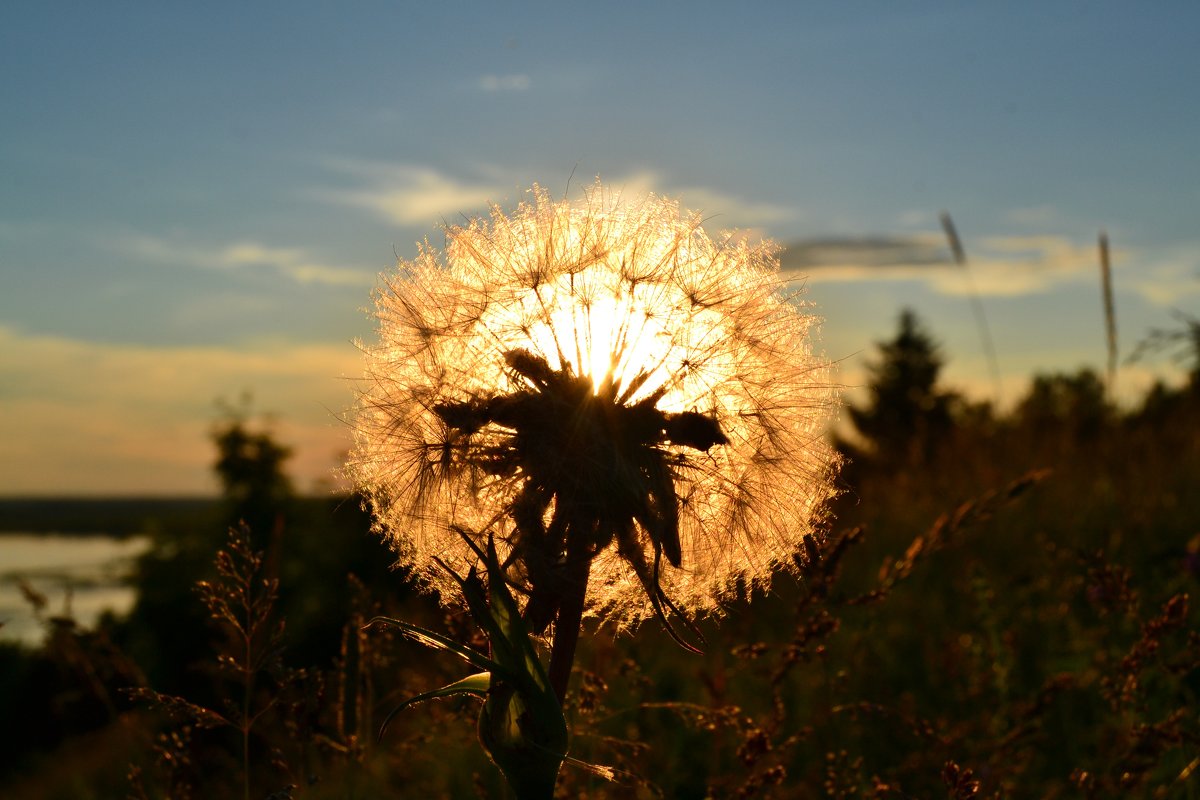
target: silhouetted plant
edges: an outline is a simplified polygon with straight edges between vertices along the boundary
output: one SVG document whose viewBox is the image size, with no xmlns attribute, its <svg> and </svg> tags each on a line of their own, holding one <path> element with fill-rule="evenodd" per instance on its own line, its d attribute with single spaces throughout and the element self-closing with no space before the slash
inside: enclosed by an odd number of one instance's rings
<svg viewBox="0 0 1200 800">
<path fill-rule="evenodd" d="M 229 728 L 238 733 L 243 797 L 251 797 L 252 773 L 251 747 L 256 726 L 281 700 L 283 686 L 287 679 L 280 659 L 284 623 L 274 615 L 278 582 L 263 575 L 263 556 L 251 548 L 248 531 L 243 527 L 230 530 L 229 542 L 216 555 L 217 580 L 198 582 L 196 589 L 219 634 L 220 643 L 215 662 L 217 672 L 234 683 L 238 689 L 224 694 L 223 708 L 217 709 L 203 706 L 182 697 L 160 693 L 148 688 L 135 688 L 129 693 L 136 699 L 144 700 L 200 729 Z"/>
<path fill-rule="evenodd" d="M 474 619 L 489 635 L 494 658 L 472 654 L 439 635 L 393 620 L 405 632 L 490 670 L 439 692 L 469 692 L 485 698 L 479 729 L 482 743 L 520 793 L 521 772 L 540 751 L 548 765 L 523 791 L 547 796 L 565 749 L 565 725 L 554 703 L 542 701 L 547 679 L 559 706 L 565 700 L 581 622 L 585 612 L 624 628 L 653 613 L 684 647 L 695 650 L 673 626 L 682 623 L 696 639 L 694 613 L 717 614 L 741 587 L 762 588 L 778 569 L 796 569 L 790 557 L 823 517 L 835 460 L 823 438 L 834 395 L 806 338 L 813 320 L 785 296 L 770 249 L 708 238 L 696 217 L 682 217 L 674 204 L 653 198 L 634 204 L 607 197 L 597 184 L 581 206 L 553 201 L 540 189 L 510 217 L 495 209 L 491 219 L 449 229 L 446 264 L 428 247 L 378 297 L 381 343 L 368 349 L 368 383 L 362 394 L 350 470 L 404 561 L 447 602 L 466 602 Z M 552 645 L 546 676 L 527 637 L 543 635 L 553 624 Z M 493 732 L 500 697 L 517 728 Z"/>
<path fill-rule="evenodd" d="M 1131 362 L 1141 360 L 1152 354 L 1159 353 L 1166 353 L 1176 362 L 1188 365 L 1190 382 L 1194 386 L 1200 386 L 1200 318 L 1180 311 L 1175 311 L 1173 315 L 1181 325 L 1174 328 L 1152 328 L 1148 334 L 1138 345 L 1127 360 Z"/>
</svg>

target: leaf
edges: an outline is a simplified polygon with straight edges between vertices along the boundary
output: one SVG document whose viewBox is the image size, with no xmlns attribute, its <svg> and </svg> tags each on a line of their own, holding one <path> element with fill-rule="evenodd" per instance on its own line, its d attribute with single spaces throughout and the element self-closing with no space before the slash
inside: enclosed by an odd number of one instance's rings
<svg viewBox="0 0 1200 800">
<path fill-rule="evenodd" d="M 398 628 L 405 636 L 429 647 L 454 653 L 484 672 L 404 701 L 387 715 L 379 734 L 381 738 L 391 720 L 405 708 L 428 699 L 468 694 L 485 699 L 477 725 L 480 743 L 520 798 L 552 798 L 557 775 L 567 751 L 568 735 L 565 718 L 517 604 L 505 582 L 493 540 L 489 539 L 485 559 L 489 579 L 486 585 L 474 567 L 465 578 L 445 567 L 459 585 L 474 621 L 483 629 L 491 645 L 491 658 L 435 632 L 394 618 L 376 617 L 367 625 L 377 622 Z"/>
<path fill-rule="evenodd" d="M 472 616 L 483 629 L 491 644 L 492 656 L 497 662 L 506 668 L 506 673 L 510 673 L 515 665 L 519 662 L 493 605 L 489 607 L 488 598 L 488 591 L 473 568 L 466 578 L 459 581 Z M 504 584 L 498 566 L 494 571 L 489 562 L 489 584 Z"/>
<path fill-rule="evenodd" d="M 491 672 L 483 672 L 475 674 L 444 687 L 419 694 L 404 701 L 394 708 L 383 721 L 378 734 L 378 739 L 382 740 L 392 719 L 403 710 L 413 705 L 427 700 L 467 694 L 482 698 L 486 698 L 491 685 Z"/>
<path fill-rule="evenodd" d="M 503 666 L 484 655 L 462 645 L 440 634 L 394 618 L 378 616 L 371 619 L 364 628 L 368 628 L 376 622 L 398 628 L 404 635 L 413 640 L 432 648 L 451 652 L 483 671 L 490 672 L 507 673 Z"/>
<path fill-rule="evenodd" d="M 489 537 L 487 550 L 489 575 L 497 576 L 489 581 L 489 606 L 494 622 L 507 646 L 503 651 L 497 650 L 493 640 L 493 649 L 500 663 L 528 681 L 520 688 L 537 695 L 541 703 L 550 698 L 553 702 L 553 708 L 561 717 L 561 708 L 550 686 L 549 680 L 535 649 L 528 631 L 522 619 L 518 605 L 502 579 L 502 574 L 493 538 Z M 507 659 L 499 658 L 502 651 Z"/>
<path fill-rule="evenodd" d="M 511 788 L 520 798 L 552 798 L 558 773 L 567 749 L 567 731 L 564 718 L 553 693 L 549 695 L 556 705 L 552 713 L 546 713 L 546 706 L 537 696 L 522 692 L 509 684 L 496 683 L 485 702 L 478 721 L 478 734 L 481 745 L 504 775 Z"/>
</svg>

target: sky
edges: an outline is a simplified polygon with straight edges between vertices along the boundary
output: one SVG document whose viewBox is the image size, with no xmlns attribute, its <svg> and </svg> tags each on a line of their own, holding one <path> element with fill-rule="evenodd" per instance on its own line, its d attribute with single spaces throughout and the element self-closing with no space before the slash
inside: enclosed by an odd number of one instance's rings
<svg viewBox="0 0 1200 800">
<path fill-rule="evenodd" d="M 245 396 L 295 454 L 288 467 L 301 491 L 327 491 L 350 440 L 348 414 L 363 361 L 354 341 L 372 339 L 371 290 L 424 240 L 443 242 L 442 226 L 517 204 L 535 182 L 557 196 L 576 197 L 597 177 L 629 194 L 655 192 L 703 214 L 709 231 L 738 230 L 779 243 L 782 268 L 824 319 L 819 342 L 852 402 L 876 343 L 893 335 L 901 308 L 914 309 L 943 348 L 945 386 L 1006 406 L 1018 401 L 1032 374 L 1104 367 L 1106 356 L 1096 240 L 1101 228 L 1111 237 L 1120 350 L 1116 395 L 1129 404 L 1154 380 L 1178 381 L 1180 368 L 1163 357 L 1124 364 L 1140 339 L 1200 305 L 1200 47 L 1200 4 L 1100 2 L 504 3 L 313 2 L 99 3 L 10 1 L 0 18 L 0 496 L 215 493 L 210 433 L 226 405 Z M 950 212 L 969 258 L 967 270 L 955 265 L 938 220 Z M 973 307 L 983 307 L 1000 375 L 996 386 Z"/>
</svg>

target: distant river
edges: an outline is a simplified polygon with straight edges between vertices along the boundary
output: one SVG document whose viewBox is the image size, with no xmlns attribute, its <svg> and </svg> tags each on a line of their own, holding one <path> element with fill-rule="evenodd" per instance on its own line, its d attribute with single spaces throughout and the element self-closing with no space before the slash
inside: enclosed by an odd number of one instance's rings
<svg viewBox="0 0 1200 800">
<path fill-rule="evenodd" d="M 19 587 L 21 580 L 48 600 L 42 616 L 70 614 L 82 625 L 91 627 L 105 609 L 122 615 L 131 609 L 136 598 L 133 588 L 123 582 L 132 572 L 135 559 L 149 548 L 150 540 L 146 537 L 114 538 L 103 534 L 81 535 L 34 534 L 2 532 L 0 538 L 0 639 L 37 644 L 44 636 L 44 628 L 36 619 L 30 604 L 24 597 Z"/>
</svg>

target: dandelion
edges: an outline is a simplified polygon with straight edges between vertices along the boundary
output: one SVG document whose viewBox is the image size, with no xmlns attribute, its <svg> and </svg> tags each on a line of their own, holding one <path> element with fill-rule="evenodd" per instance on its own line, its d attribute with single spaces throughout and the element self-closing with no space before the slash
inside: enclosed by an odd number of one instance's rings
<svg viewBox="0 0 1200 800">
<path fill-rule="evenodd" d="M 494 541 L 504 579 L 521 601 L 525 622 L 539 636 L 553 624 L 556 644 L 549 671 L 556 685 L 563 682 L 558 638 L 576 636 L 581 616 L 591 615 L 625 629 L 650 616 L 716 615 L 736 592 L 767 585 L 774 571 L 792 569 L 804 535 L 818 533 L 837 460 L 824 440 L 835 401 L 825 362 L 814 354 L 809 336 L 817 320 L 784 290 L 770 244 L 752 246 L 732 236 L 714 240 L 673 202 L 652 196 L 631 203 L 596 184 L 579 204 L 553 200 L 539 187 L 510 215 L 495 207 L 490 218 L 448 228 L 444 253 L 426 245 L 376 292 L 379 344 L 363 345 L 367 364 L 349 470 L 374 512 L 377 526 L 423 583 L 449 603 L 459 602 L 459 574 L 484 567 L 484 551 Z"/>
</svg>

